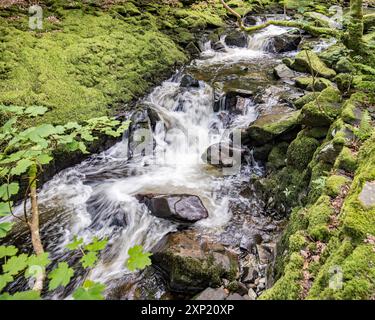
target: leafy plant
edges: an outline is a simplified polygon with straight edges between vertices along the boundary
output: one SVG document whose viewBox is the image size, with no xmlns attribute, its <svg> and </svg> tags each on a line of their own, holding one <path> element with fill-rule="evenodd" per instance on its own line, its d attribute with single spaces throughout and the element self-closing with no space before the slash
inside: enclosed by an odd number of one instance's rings
<svg viewBox="0 0 375 320">
<path fill-rule="evenodd" d="M 130 271 L 134 271 L 138 269 L 143 269 L 147 266 L 151 265 L 151 258 L 150 260 L 151 253 L 145 252 L 143 251 L 143 247 L 139 245 L 137 245 L 128 250 L 129 257 L 127 261 L 127 267 Z"/>
<path fill-rule="evenodd" d="M 363 113 L 359 127 L 355 132 L 355 135 L 362 141 L 366 140 L 367 139 L 371 136 L 373 130 L 371 122 L 371 117 L 367 109 Z"/>
</svg>

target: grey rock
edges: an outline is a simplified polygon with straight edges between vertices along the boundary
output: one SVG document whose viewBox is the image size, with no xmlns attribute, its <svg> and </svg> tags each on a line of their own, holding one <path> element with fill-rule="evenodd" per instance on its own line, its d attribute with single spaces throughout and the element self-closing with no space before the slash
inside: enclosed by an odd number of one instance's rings
<svg viewBox="0 0 375 320">
<path fill-rule="evenodd" d="M 241 31 L 235 30 L 234 30 L 229 33 L 228 34 L 225 39 L 225 43 L 229 46 L 240 47 L 245 48 L 243 47 L 247 47 L 248 41 L 248 37 L 246 33 Z"/>
<path fill-rule="evenodd" d="M 228 295 L 227 291 L 222 287 L 218 288 L 207 288 L 196 296 L 195 299 L 196 300 L 225 300 L 225 299 Z"/>
<path fill-rule="evenodd" d="M 242 296 L 237 293 L 233 293 L 235 294 L 231 294 L 225 299 L 228 300 L 245 300 Z"/>
<path fill-rule="evenodd" d="M 255 300 L 257 299 L 257 295 L 255 291 L 251 288 L 248 290 L 248 296 L 250 299 L 251 300 Z"/>
<path fill-rule="evenodd" d="M 363 188 L 360 194 L 359 195 L 359 199 L 364 206 L 369 209 L 370 208 L 374 206 L 375 206 L 375 181 L 370 181 L 372 182 L 367 181 L 363 187 Z"/>
</svg>

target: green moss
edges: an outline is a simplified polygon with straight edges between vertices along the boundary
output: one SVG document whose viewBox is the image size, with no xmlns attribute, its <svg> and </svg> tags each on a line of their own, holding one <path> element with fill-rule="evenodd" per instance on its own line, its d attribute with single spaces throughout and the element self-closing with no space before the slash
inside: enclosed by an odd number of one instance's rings
<svg viewBox="0 0 375 320">
<path fill-rule="evenodd" d="M 327 241 L 329 236 L 329 230 L 327 224 L 329 222 L 330 216 L 334 213 L 330 203 L 330 198 L 327 196 L 321 196 L 313 206 L 308 209 L 307 218 L 309 222 L 307 230 L 309 234 L 313 239 L 323 241 Z"/>
<path fill-rule="evenodd" d="M 350 183 L 350 179 L 344 176 L 340 175 L 333 175 L 329 177 L 328 177 L 325 184 L 325 190 L 328 195 L 332 197 L 335 197 L 340 194 L 341 191 L 344 186 L 349 184 Z"/>
<path fill-rule="evenodd" d="M 298 231 L 289 237 L 289 250 L 292 252 L 298 252 L 305 247 L 307 243 L 304 233 L 302 231 Z"/>
<path fill-rule="evenodd" d="M 290 257 L 289 261 L 285 269 L 285 273 L 283 277 L 276 281 L 276 282 L 271 289 L 265 291 L 259 298 L 261 300 L 294 300 L 299 299 L 302 289 L 300 282 L 302 279 L 302 274 L 303 260 L 302 256 L 298 253 L 293 253 Z"/>
<path fill-rule="evenodd" d="M 307 166 L 311 160 L 314 153 L 320 144 L 316 139 L 306 136 L 303 133 L 298 135 L 296 139 L 291 143 L 287 151 L 287 161 L 288 165 L 292 166 L 300 170 L 304 170 Z"/>
<path fill-rule="evenodd" d="M 357 159 L 356 157 L 351 150 L 347 147 L 343 147 L 343 148 L 335 162 L 334 167 L 336 169 L 341 169 L 346 171 L 350 173 L 354 173 L 357 168 Z"/>
<path fill-rule="evenodd" d="M 332 78 L 336 76 L 336 72 L 332 69 L 328 68 L 324 62 L 320 60 L 317 54 L 312 51 L 307 50 L 303 50 L 296 55 L 295 60 L 291 67 L 297 71 L 311 73 L 315 76 L 326 78 Z"/>
<path fill-rule="evenodd" d="M 312 92 L 307 94 L 306 94 L 300 98 L 295 101 L 294 104 L 298 109 L 302 108 L 304 105 L 315 100 L 319 95 L 319 92 Z"/>
<path fill-rule="evenodd" d="M 295 79 L 296 81 L 296 86 L 302 89 L 304 89 L 310 91 L 321 91 L 329 87 L 333 86 L 332 82 L 327 79 L 318 77 L 314 79 L 313 77 L 299 77 Z"/>
<path fill-rule="evenodd" d="M 140 15 L 132 3 L 123 8 L 123 13 L 131 17 L 124 17 L 113 13 L 118 9 L 107 12 L 95 11 L 95 14 L 85 13 L 81 10 L 66 10 L 60 9 L 61 19 L 59 24 L 55 25 L 56 31 L 46 29 L 41 33 L 23 31 L 22 22 L 13 27 L 6 19 L 1 22 L 0 32 L 3 40 L 1 46 L 5 53 L 1 59 L 8 69 L 2 69 L 0 87 L 0 103 L 20 105 L 46 105 L 50 110 L 42 121 L 57 122 L 73 120 L 81 120 L 116 112 L 114 107 L 128 102 L 145 92 L 177 63 L 185 62 L 185 57 L 178 46 L 167 36 L 159 31 L 157 26 L 158 18 L 146 13 Z"/>
<path fill-rule="evenodd" d="M 328 128 L 326 127 L 315 127 L 311 128 L 308 128 L 304 129 L 304 135 L 317 139 L 321 139 L 326 137 L 328 132 Z"/>
<path fill-rule="evenodd" d="M 335 68 L 335 70 L 339 73 L 352 73 L 356 70 L 355 69 L 353 65 L 348 58 L 344 57 L 343 57 L 336 63 Z"/>
<path fill-rule="evenodd" d="M 350 99 L 346 100 L 343 106 L 341 117 L 346 123 L 353 124 L 358 124 L 361 118 L 362 112 L 363 111 L 359 108 L 367 99 L 366 95 L 364 93 L 358 92 L 351 95 Z"/>
<path fill-rule="evenodd" d="M 349 91 L 352 85 L 353 79 L 353 75 L 346 73 L 340 73 L 334 78 L 334 82 L 336 83 L 338 88 L 341 92 L 345 93 Z"/>
<path fill-rule="evenodd" d="M 325 50 L 320 53 L 319 52 L 319 57 L 328 65 L 333 67 L 342 57 L 347 55 L 349 52 L 347 48 L 340 42 L 338 42 L 338 43 L 331 46 Z"/>
<path fill-rule="evenodd" d="M 362 147 L 360 151 L 357 171 L 352 184 L 351 191 L 346 200 L 343 207 L 342 214 L 343 225 L 345 232 L 354 237 L 362 238 L 368 234 L 375 234 L 375 208 L 365 208 L 359 199 L 359 195 L 362 191 L 363 187 L 366 182 L 375 180 L 375 133 Z"/>
<path fill-rule="evenodd" d="M 288 143 L 284 142 L 282 142 L 272 148 L 272 149 L 268 156 L 267 168 L 268 168 L 272 170 L 278 169 L 282 167 L 286 166 L 286 155 L 288 147 Z"/>
<path fill-rule="evenodd" d="M 336 89 L 332 87 L 327 87 L 329 88 L 324 89 L 315 101 L 310 102 L 301 109 L 301 113 L 299 117 L 299 122 L 306 125 L 311 126 L 322 126 L 331 124 L 341 112 L 341 104 L 340 106 L 341 97 L 340 92 Z"/>
</svg>

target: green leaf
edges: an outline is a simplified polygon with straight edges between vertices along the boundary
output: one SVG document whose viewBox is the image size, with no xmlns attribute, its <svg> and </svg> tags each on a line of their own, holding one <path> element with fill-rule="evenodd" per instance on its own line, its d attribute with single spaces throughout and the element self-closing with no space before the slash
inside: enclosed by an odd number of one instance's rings
<svg viewBox="0 0 375 320">
<path fill-rule="evenodd" d="M 72 242 L 67 245 L 66 246 L 67 249 L 71 250 L 75 250 L 79 249 L 82 244 L 83 244 L 83 239 L 81 238 L 76 237 L 78 236 L 74 236 L 74 238 L 73 242 Z"/>
<path fill-rule="evenodd" d="M 8 203 L 9 202 L 0 202 L 0 216 L 5 216 L 10 214 L 11 212 L 10 207 L 12 206 L 12 202 Z"/>
<path fill-rule="evenodd" d="M 134 271 L 138 269 L 142 270 L 143 269 L 147 266 L 151 265 L 151 260 L 149 257 L 153 254 L 146 252 L 143 251 L 143 247 L 139 245 L 137 245 L 129 249 L 128 254 L 129 254 L 129 258 L 127 261 L 127 267 L 130 271 Z"/>
<path fill-rule="evenodd" d="M 28 258 L 27 254 L 19 254 L 21 255 L 11 257 L 3 266 L 3 271 L 4 273 L 8 273 L 11 275 L 16 275 L 21 271 L 27 267 L 27 262 Z"/>
<path fill-rule="evenodd" d="M 105 291 L 105 285 L 104 285 L 100 283 L 96 283 L 90 280 L 86 280 L 83 285 L 83 286 L 77 289 L 73 294 L 73 298 L 76 300 L 104 300 L 103 292 Z"/>
<path fill-rule="evenodd" d="M 0 275 L 0 292 L 2 291 L 9 282 L 13 281 L 13 277 L 9 274 L 2 274 L 4 275 Z"/>
<path fill-rule="evenodd" d="M 49 253 L 46 252 L 39 255 L 32 255 L 29 257 L 27 262 L 28 266 L 27 270 L 25 272 L 25 277 L 28 278 L 28 277 L 35 276 L 38 271 L 39 273 L 39 270 L 43 270 L 51 261 L 49 259 Z"/>
<path fill-rule="evenodd" d="M 92 243 L 89 244 L 84 247 L 85 250 L 90 251 L 99 251 L 103 250 L 106 246 L 108 242 L 108 240 L 106 239 L 100 240 L 96 237 L 94 237 Z"/>
<path fill-rule="evenodd" d="M 6 112 L 13 113 L 17 115 L 22 115 L 24 111 L 24 107 L 18 106 L 12 106 L 14 105 L 8 106 L 0 105 L 0 111 Z"/>
<path fill-rule="evenodd" d="M 91 251 L 84 255 L 80 260 L 81 263 L 84 268 L 93 267 L 97 260 L 98 259 L 97 254 L 96 252 Z"/>
<path fill-rule="evenodd" d="M 0 223 L 0 238 L 4 238 L 10 230 L 11 230 L 14 223 L 10 222 L 3 222 L 5 223 Z"/>
<path fill-rule="evenodd" d="M 26 172 L 30 166 L 34 164 L 34 163 L 32 160 L 28 159 L 22 159 L 20 160 L 19 160 L 14 168 L 12 168 L 11 173 L 13 175 L 20 175 Z"/>
<path fill-rule="evenodd" d="M 40 294 L 39 292 L 31 290 L 28 291 L 18 292 L 13 295 L 8 294 L 10 293 L 5 293 L 1 295 L 0 296 L 0 300 L 39 300 L 41 299 Z"/>
<path fill-rule="evenodd" d="M 37 155 L 36 160 L 39 164 L 44 165 L 50 163 L 53 159 L 50 155 L 46 154 L 42 154 L 38 156 Z"/>
<path fill-rule="evenodd" d="M 41 106 L 31 106 L 25 109 L 24 113 L 32 117 L 40 116 L 41 115 L 45 114 L 48 110 L 48 108 Z"/>
<path fill-rule="evenodd" d="M 14 246 L 2 246 L 4 245 L 0 246 L 0 259 L 6 257 L 10 257 L 15 255 L 18 251 L 18 249 Z"/>
<path fill-rule="evenodd" d="M 49 290 L 53 290 L 60 286 L 65 286 L 69 284 L 70 280 L 74 274 L 74 270 L 71 268 L 69 266 L 66 262 L 60 262 L 57 267 L 49 273 L 48 278 L 50 279 L 49 286 Z"/>
<path fill-rule="evenodd" d="M 4 184 L 0 186 L 0 198 L 5 201 L 8 201 L 10 196 L 17 194 L 19 190 L 19 184 L 15 182 L 13 182 L 9 184 Z M 9 193 L 9 198 L 8 196 Z"/>
</svg>

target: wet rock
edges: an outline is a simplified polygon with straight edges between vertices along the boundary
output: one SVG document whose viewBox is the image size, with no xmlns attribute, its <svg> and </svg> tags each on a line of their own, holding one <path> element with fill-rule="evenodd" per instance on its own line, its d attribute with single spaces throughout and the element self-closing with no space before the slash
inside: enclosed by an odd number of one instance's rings
<svg viewBox="0 0 375 320">
<path fill-rule="evenodd" d="M 262 116 L 256 120 L 253 124 L 242 132 L 242 140 L 243 144 L 249 144 L 257 146 L 262 145 L 269 142 L 278 136 L 287 132 L 297 127 L 298 123 L 297 119 L 298 119 L 300 111 L 295 111 L 279 114 L 270 114 Z"/>
<path fill-rule="evenodd" d="M 263 244 L 259 245 L 257 245 L 257 250 L 260 264 L 267 264 L 271 263 L 274 259 L 275 255 L 275 245 Z"/>
<path fill-rule="evenodd" d="M 193 87 L 195 88 L 199 88 L 199 81 L 193 78 L 191 75 L 187 74 L 186 75 L 185 74 L 181 80 L 180 87 L 187 88 Z"/>
<path fill-rule="evenodd" d="M 251 287 L 248 291 L 249 300 L 255 300 L 257 299 L 257 295 L 253 289 Z"/>
<path fill-rule="evenodd" d="M 305 90 L 312 91 L 321 91 L 329 87 L 333 87 L 333 83 L 327 79 L 318 77 L 318 78 L 313 79 L 313 77 L 299 77 L 295 79 L 295 83 L 297 87 Z"/>
<path fill-rule="evenodd" d="M 305 15 L 304 16 L 310 20 L 312 20 L 317 26 L 322 27 L 330 27 L 330 23 L 334 23 L 330 18 L 320 13 L 316 12 L 307 12 L 303 14 Z"/>
<path fill-rule="evenodd" d="M 222 287 L 218 288 L 207 288 L 196 296 L 194 299 L 197 300 L 226 300 L 224 299 L 228 296 L 228 292 Z"/>
<path fill-rule="evenodd" d="M 212 47 L 213 50 L 220 52 L 225 52 L 226 50 L 225 45 L 219 41 L 212 43 L 211 47 Z"/>
<path fill-rule="evenodd" d="M 322 61 L 320 59 L 317 54 L 312 51 L 308 50 L 304 50 L 299 52 L 295 58 L 295 60 L 291 66 L 292 69 L 301 72 L 311 73 L 312 72 L 317 76 L 325 78 L 332 78 L 336 76 L 336 72 L 332 69 L 328 68 L 326 64 Z"/>
<path fill-rule="evenodd" d="M 229 32 L 225 38 L 225 41 L 226 45 L 236 47 L 240 47 L 242 48 L 247 47 L 248 43 L 248 37 L 246 33 L 241 31 L 236 30 L 232 30 L 234 31 Z"/>
<path fill-rule="evenodd" d="M 274 68 L 273 73 L 276 79 L 291 79 L 297 77 L 298 75 L 297 73 L 289 68 L 284 64 L 280 64 Z"/>
<path fill-rule="evenodd" d="M 365 208 L 366 207 L 368 209 L 375 206 L 375 181 L 367 181 L 364 185 L 362 190 L 358 197 L 361 202 Z"/>
<path fill-rule="evenodd" d="M 162 218 L 184 223 L 192 223 L 208 217 L 208 213 L 202 202 L 198 196 L 185 194 L 173 194 L 169 195 L 157 194 L 140 194 L 135 197 L 140 201 L 145 204 L 153 215 Z"/>
<path fill-rule="evenodd" d="M 240 294 L 236 293 L 232 294 L 231 294 L 225 299 L 228 300 L 245 300 Z"/>
<path fill-rule="evenodd" d="M 327 144 L 318 152 L 317 159 L 330 164 L 334 164 L 336 159 L 340 153 L 342 149 L 342 146 L 334 144 L 331 142 Z"/>
<path fill-rule="evenodd" d="M 270 48 L 271 48 L 270 52 L 280 53 L 297 50 L 298 46 L 303 38 L 300 35 L 288 33 L 285 33 L 280 35 L 276 36 L 271 39 L 271 44 Z"/>
<path fill-rule="evenodd" d="M 191 42 L 189 42 L 189 43 L 186 47 L 185 49 L 191 56 L 195 58 L 199 57 L 200 53 L 201 55 L 201 50 L 199 48 L 195 43 Z"/>
<path fill-rule="evenodd" d="M 257 24 L 257 18 L 249 14 L 247 14 L 243 19 L 243 24 L 244 22 L 245 26 L 253 26 Z"/>
<path fill-rule="evenodd" d="M 231 146 L 227 143 L 220 142 L 210 146 L 206 151 L 202 154 L 201 159 L 205 162 L 213 166 L 221 168 L 226 167 L 233 167 L 241 162 L 241 156 L 244 151 L 243 149 L 235 148 Z"/>
<path fill-rule="evenodd" d="M 271 144 L 263 144 L 265 145 L 255 147 L 253 150 L 254 150 L 254 159 L 263 161 L 267 160 L 268 156 L 271 151 L 273 147 L 273 145 Z"/>
<path fill-rule="evenodd" d="M 166 237 L 164 245 L 162 245 L 162 249 L 152 255 L 152 260 L 154 264 L 164 272 L 169 286 L 172 291 L 181 292 L 198 292 L 208 287 L 216 288 L 220 286 L 223 278 L 227 279 L 231 281 L 235 280 L 238 270 L 238 264 L 236 255 L 229 251 L 222 245 L 211 241 L 202 239 L 196 231 L 192 230 L 188 230 L 181 232 L 173 233 Z"/>
</svg>

